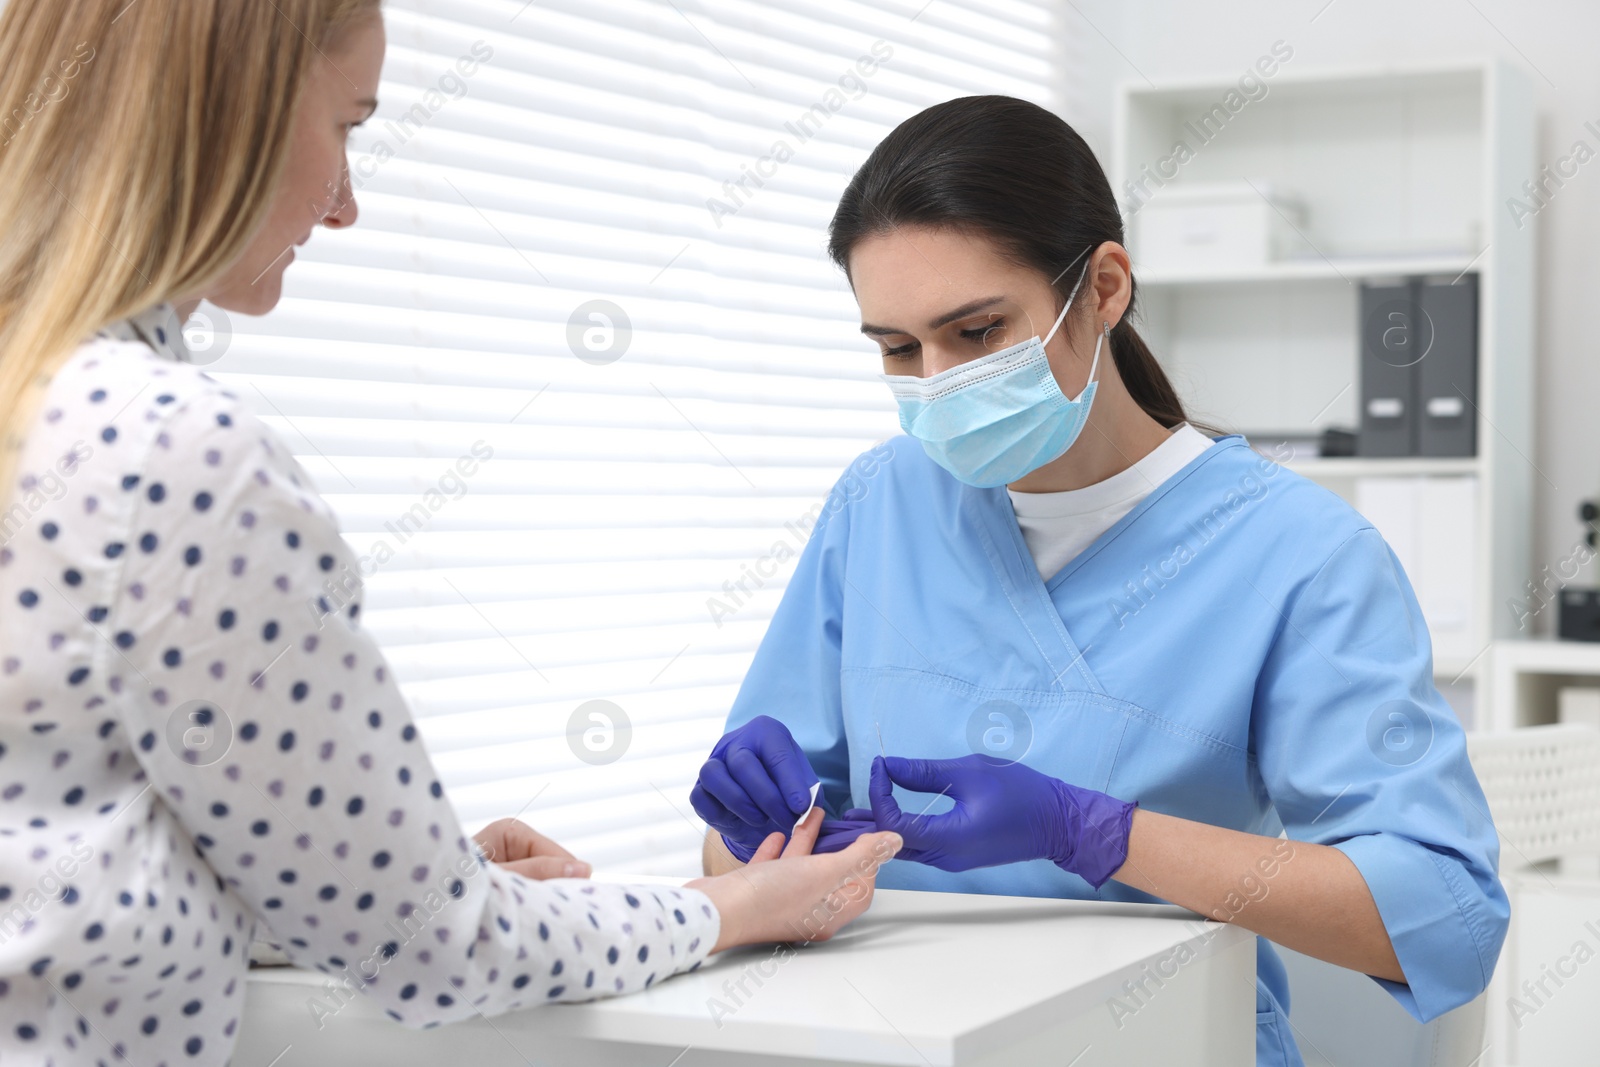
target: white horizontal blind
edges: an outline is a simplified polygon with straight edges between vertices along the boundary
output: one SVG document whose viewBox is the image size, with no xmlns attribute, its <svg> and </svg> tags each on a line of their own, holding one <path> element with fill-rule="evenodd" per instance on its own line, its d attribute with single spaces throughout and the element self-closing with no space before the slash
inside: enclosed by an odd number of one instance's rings
<svg viewBox="0 0 1600 1067">
<path fill-rule="evenodd" d="M 289 441 L 340 515 L 351 547 L 371 559 L 365 621 L 385 648 L 467 827 L 517 814 L 600 866 L 685 875 L 697 873 L 700 828 L 686 797 L 794 565 L 791 557 L 757 590 L 748 575 L 779 543 L 798 554 L 810 513 L 854 454 L 898 430 L 846 284 L 824 255 L 825 225 L 850 174 L 894 124 L 942 98 L 997 91 L 1049 103 L 1052 22 L 1048 0 L 390 0 L 390 45 L 377 116 L 352 143 L 361 220 L 352 231 L 318 233 L 289 272 L 282 306 L 265 320 L 235 320 L 227 354 L 212 368 Z M 569 741 L 569 719 L 588 700 L 612 701 L 633 729 Z M 593 300 L 607 301 L 627 317 L 577 315 Z"/>
</svg>

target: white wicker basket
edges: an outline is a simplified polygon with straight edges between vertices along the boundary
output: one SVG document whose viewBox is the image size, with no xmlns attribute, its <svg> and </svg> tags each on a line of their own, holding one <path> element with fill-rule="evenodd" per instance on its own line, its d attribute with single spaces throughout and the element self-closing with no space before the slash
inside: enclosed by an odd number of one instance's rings
<svg viewBox="0 0 1600 1067">
<path fill-rule="evenodd" d="M 1587 725 L 1564 724 L 1523 728 L 1505 732 L 1468 733 L 1468 754 L 1486 796 L 1494 823 L 1505 846 L 1501 856 L 1501 874 L 1560 857 L 1600 853 L 1600 732 Z"/>
</svg>

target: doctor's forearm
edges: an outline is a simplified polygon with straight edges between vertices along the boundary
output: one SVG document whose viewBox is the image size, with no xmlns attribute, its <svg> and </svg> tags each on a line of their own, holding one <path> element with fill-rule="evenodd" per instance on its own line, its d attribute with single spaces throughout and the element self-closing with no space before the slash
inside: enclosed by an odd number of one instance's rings
<svg viewBox="0 0 1600 1067">
<path fill-rule="evenodd" d="M 1134 813 L 1126 864 L 1113 875 L 1116 880 L 1218 920 L 1233 922 L 1295 951 L 1377 977 L 1404 982 L 1405 977 L 1367 885 L 1350 858 L 1334 847 L 1249 834 L 1139 809 Z"/>
</svg>

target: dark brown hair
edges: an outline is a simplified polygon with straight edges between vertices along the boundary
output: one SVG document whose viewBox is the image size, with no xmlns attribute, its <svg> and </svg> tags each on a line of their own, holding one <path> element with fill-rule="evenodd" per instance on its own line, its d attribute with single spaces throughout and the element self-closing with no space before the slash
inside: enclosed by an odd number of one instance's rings
<svg viewBox="0 0 1600 1067">
<path fill-rule="evenodd" d="M 1012 97 L 991 95 L 960 98 L 930 107 L 900 124 L 877 146 L 849 183 L 830 224 L 829 255 L 848 273 L 848 255 L 859 240 L 903 224 L 965 229 L 987 236 L 1018 261 L 1053 279 L 1063 302 L 1081 269 L 1074 262 L 1104 242 L 1125 243 L 1123 222 L 1109 182 L 1090 148 L 1065 121 L 1040 106 Z M 1171 428 L 1188 420 L 1184 407 L 1162 368 L 1131 323 L 1138 289 L 1135 284 L 1126 313 L 1111 333 L 1110 348 L 1119 374 L 1134 401 L 1159 424 Z"/>
</svg>

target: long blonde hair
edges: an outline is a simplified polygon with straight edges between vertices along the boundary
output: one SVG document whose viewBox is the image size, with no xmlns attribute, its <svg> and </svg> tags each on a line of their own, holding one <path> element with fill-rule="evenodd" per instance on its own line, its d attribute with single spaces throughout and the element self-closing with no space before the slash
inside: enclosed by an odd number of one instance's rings
<svg viewBox="0 0 1600 1067">
<path fill-rule="evenodd" d="M 47 381 L 81 342 L 106 325 L 160 303 L 204 291 L 241 255 L 268 212 L 286 157 L 296 105 L 315 58 L 337 45 L 338 35 L 354 18 L 377 10 L 381 0 L 79 0 L 9 0 L 0 16 L 0 434 L 0 500 L 9 495 L 18 451 Z"/>
</svg>

